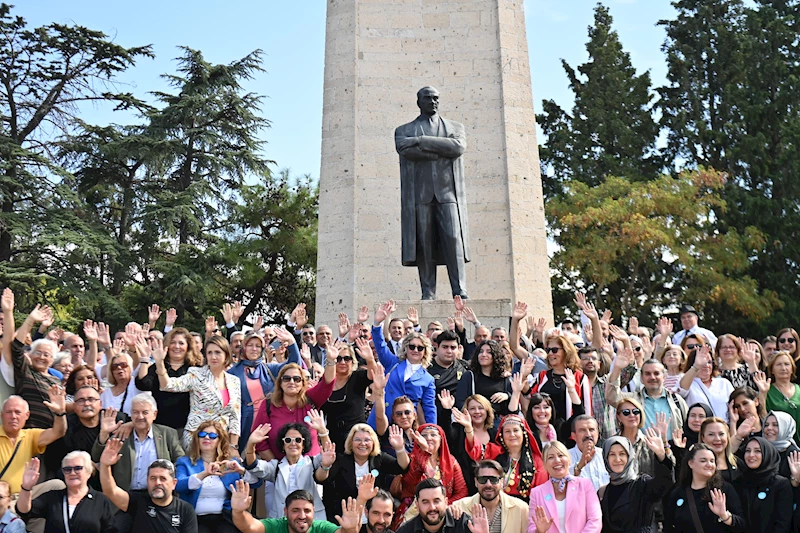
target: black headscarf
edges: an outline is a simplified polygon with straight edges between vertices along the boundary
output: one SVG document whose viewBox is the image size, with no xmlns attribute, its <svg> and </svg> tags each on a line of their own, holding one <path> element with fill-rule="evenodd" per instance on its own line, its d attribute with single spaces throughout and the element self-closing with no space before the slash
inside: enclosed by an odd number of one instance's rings
<svg viewBox="0 0 800 533">
<path fill-rule="evenodd" d="M 713 410 L 706 403 L 698 402 L 689 407 L 683 425 L 683 434 L 686 439 L 685 449 L 688 450 L 693 445 L 698 443 L 699 439 L 699 435 L 696 431 L 691 430 L 688 423 L 689 419 L 689 415 L 694 408 L 698 407 L 703 409 L 706 414 L 706 419 L 714 416 Z"/>
<path fill-rule="evenodd" d="M 744 449 L 751 441 L 757 441 L 761 449 L 762 455 L 762 461 L 760 465 L 757 469 L 752 469 L 748 467 L 745 460 L 742 472 L 743 480 L 752 487 L 764 487 L 770 485 L 778 473 L 780 465 L 780 455 L 776 448 L 765 438 L 758 436 L 753 436 L 746 441 Z"/>
</svg>

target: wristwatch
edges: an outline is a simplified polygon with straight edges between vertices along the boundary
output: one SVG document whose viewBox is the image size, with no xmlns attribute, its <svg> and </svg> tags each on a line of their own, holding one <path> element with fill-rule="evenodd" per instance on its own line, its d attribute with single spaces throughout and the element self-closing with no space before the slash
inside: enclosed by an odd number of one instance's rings
<svg viewBox="0 0 800 533">
<path fill-rule="evenodd" d="M 732 517 L 732 513 L 729 511 L 727 511 L 727 513 L 725 517 L 723 518 L 719 518 L 718 516 L 718 522 L 721 523 L 726 521 L 730 518 Z"/>
</svg>

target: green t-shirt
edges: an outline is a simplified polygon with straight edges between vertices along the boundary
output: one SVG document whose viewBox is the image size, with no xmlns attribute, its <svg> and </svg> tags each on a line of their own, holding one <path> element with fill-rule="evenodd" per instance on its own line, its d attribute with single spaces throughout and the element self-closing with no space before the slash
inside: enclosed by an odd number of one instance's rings
<svg viewBox="0 0 800 533">
<path fill-rule="evenodd" d="M 289 531 L 287 518 L 283 517 L 284 518 L 276 519 L 271 518 L 259 520 L 264 525 L 265 533 L 288 533 Z M 314 520 L 310 528 L 309 533 L 334 533 L 341 528 L 337 525 L 327 521 L 319 520 Z"/>
</svg>

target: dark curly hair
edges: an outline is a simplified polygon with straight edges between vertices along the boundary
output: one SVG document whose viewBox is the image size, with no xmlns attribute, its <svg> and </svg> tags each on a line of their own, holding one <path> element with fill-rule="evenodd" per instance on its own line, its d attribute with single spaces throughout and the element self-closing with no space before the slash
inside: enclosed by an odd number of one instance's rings
<svg viewBox="0 0 800 533">
<path fill-rule="evenodd" d="M 65 383 L 66 394 L 72 395 L 74 396 L 77 391 L 79 387 L 77 386 L 76 381 L 79 373 L 83 371 L 90 371 L 93 377 L 98 380 L 98 385 L 100 381 L 94 368 L 87 365 L 77 365 L 72 371 L 69 375 Z"/>
<path fill-rule="evenodd" d="M 710 447 L 702 443 L 698 443 L 690 447 L 683 460 L 679 478 L 678 485 L 682 487 L 687 487 L 691 486 L 692 480 L 692 471 L 688 465 L 689 461 L 693 459 L 699 451 L 709 451 L 716 459 L 716 455 Z M 710 478 L 706 486 L 701 493 L 701 500 L 711 502 L 710 490 L 714 489 L 722 489 L 723 481 L 719 470 L 716 470 L 715 474 Z"/>
<path fill-rule="evenodd" d="M 488 345 L 492 356 L 493 362 L 490 378 L 495 379 L 503 379 L 507 370 L 507 361 L 506 357 L 503 353 L 499 343 L 492 340 L 487 340 L 480 343 L 477 347 L 470 362 L 473 373 L 481 373 L 481 367 L 479 361 L 479 355 L 481 350 L 484 345 Z"/>
<path fill-rule="evenodd" d="M 311 449 L 312 443 L 312 437 L 309 428 L 306 424 L 293 422 L 285 425 L 279 430 L 278 437 L 278 445 L 279 451 L 283 454 L 285 454 L 284 447 L 285 445 L 283 440 L 289 430 L 295 430 L 299 432 L 303 439 L 303 450 L 302 454 L 304 455 L 308 454 Z"/>
</svg>

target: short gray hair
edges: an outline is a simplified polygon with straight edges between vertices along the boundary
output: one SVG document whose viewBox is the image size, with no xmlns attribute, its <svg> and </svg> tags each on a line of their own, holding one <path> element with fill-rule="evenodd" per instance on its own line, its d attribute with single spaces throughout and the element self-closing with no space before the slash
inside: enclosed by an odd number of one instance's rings
<svg viewBox="0 0 800 533">
<path fill-rule="evenodd" d="M 152 407 L 154 411 L 158 410 L 157 402 L 153 396 L 150 392 L 143 392 L 133 397 L 131 401 L 131 409 L 135 403 L 148 403 Z"/>
<path fill-rule="evenodd" d="M 2 410 L 4 411 L 7 403 L 11 401 L 12 400 L 14 400 L 22 402 L 24 406 L 26 411 L 29 412 L 30 410 L 28 402 L 25 399 L 18 395 L 11 395 L 3 401 L 2 406 Z"/>
<path fill-rule="evenodd" d="M 157 459 L 150 464 L 148 468 L 148 475 L 150 470 L 157 468 L 160 468 L 168 470 L 173 478 L 176 478 L 175 468 L 173 464 L 170 460 L 164 459 Z"/>
<path fill-rule="evenodd" d="M 33 352 L 39 350 L 41 346 L 46 346 L 50 347 L 54 356 L 58 351 L 58 345 L 53 341 L 47 338 L 41 338 L 43 339 L 38 339 L 31 344 L 30 348 L 30 352 Z"/>
<path fill-rule="evenodd" d="M 62 468 L 65 466 L 66 462 L 74 459 L 79 458 L 83 460 L 84 466 L 88 472 L 90 476 L 94 473 L 94 469 L 91 457 L 86 451 L 75 450 L 68 453 L 62 460 L 61 464 Z"/>
<path fill-rule="evenodd" d="M 71 362 L 71 353 L 67 351 L 63 351 L 56 354 L 53 359 L 53 366 L 59 365 L 65 361 Z"/>
</svg>

